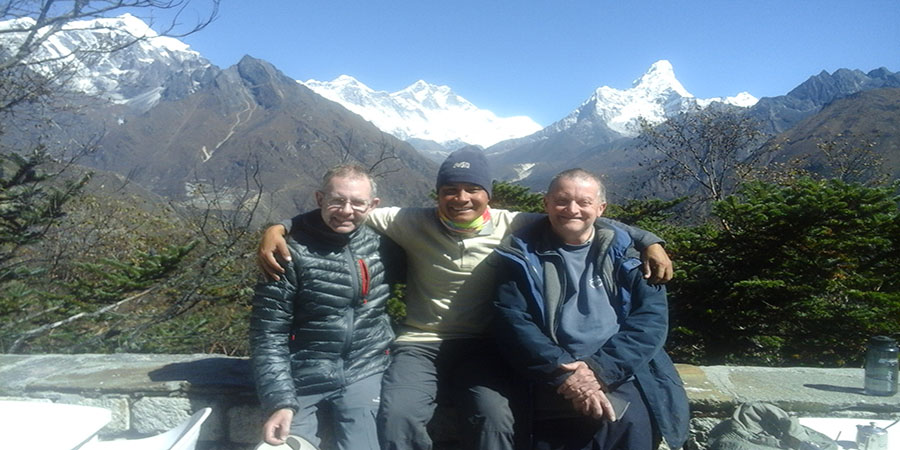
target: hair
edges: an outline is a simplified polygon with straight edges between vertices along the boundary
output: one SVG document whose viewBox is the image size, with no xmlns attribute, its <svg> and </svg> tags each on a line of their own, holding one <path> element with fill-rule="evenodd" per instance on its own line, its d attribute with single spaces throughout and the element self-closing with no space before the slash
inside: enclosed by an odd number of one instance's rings
<svg viewBox="0 0 900 450">
<path fill-rule="evenodd" d="M 356 179 L 368 179 L 371 189 L 371 197 L 374 198 L 377 196 L 377 184 L 367 169 L 358 164 L 352 163 L 335 165 L 327 170 L 323 178 L 319 191 L 324 192 L 331 180 L 337 177 Z"/>
<path fill-rule="evenodd" d="M 598 200 L 604 203 L 607 203 L 606 194 L 606 190 L 605 186 L 598 176 L 587 170 L 580 168 L 572 168 L 559 173 L 552 178 L 547 189 L 547 193 L 550 193 L 562 179 L 566 179 L 592 181 L 598 185 Z"/>
</svg>

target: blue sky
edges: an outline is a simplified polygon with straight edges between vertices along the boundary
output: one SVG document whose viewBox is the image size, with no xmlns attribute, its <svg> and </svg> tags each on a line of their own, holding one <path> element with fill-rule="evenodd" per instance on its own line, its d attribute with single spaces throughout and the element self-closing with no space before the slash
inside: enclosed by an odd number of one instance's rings
<svg viewBox="0 0 900 450">
<path fill-rule="evenodd" d="M 658 59 L 671 60 L 676 76 L 690 93 L 701 98 L 731 96 L 745 90 L 758 97 L 781 95 L 822 70 L 831 72 L 839 68 L 900 71 L 900 3 L 896 0 L 761 0 L 757 1 L 719 0 L 618 1 L 604 0 L 458 0 L 362 0 L 308 1 L 290 0 L 223 0 L 219 18 L 204 30 L 183 40 L 223 69 L 247 54 L 270 62 L 291 78 L 330 80 L 342 74 L 351 75 L 376 90 L 397 91 L 419 80 L 446 85 L 471 102 L 502 116 L 526 115 L 546 126 L 574 110 L 600 85 L 625 90 Z"/>
</svg>

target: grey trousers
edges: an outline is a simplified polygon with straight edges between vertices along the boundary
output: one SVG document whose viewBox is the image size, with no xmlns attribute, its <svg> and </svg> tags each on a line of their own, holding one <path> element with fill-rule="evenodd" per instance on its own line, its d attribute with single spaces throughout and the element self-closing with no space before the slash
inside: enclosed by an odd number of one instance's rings
<svg viewBox="0 0 900 450">
<path fill-rule="evenodd" d="M 433 448 L 426 427 L 434 413 L 437 402 L 450 402 L 459 412 L 461 448 L 469 449 L 498 450 L 515 448 L 515 433 L 517 426 L 512 409 L 519 410 L 520 396 L 514 396 L 512 371 L 498 352 L 493 340 L 473 339 L 459 339 L 433 343 L 395 343 L 391 348 L 392 362 L 384 376 L 381 406 L 378 417 L 379 430 L 382 450 L 427 450 Z"/>
<path fill-rule="evenodd" d="M 321 407 L 326 407 L 328 413 L 324 416 L 332 418 L 331 423 L 325 425 L 330 426 L 335 448 L 341 450 L 379 450 L 376 425 L 376 418 L 379 405 L 382 374 L 376 374 L 353 383 L 341 389 L 320 394 L 305 395 L 297 396 L 301 407 L 294 416 L 291 426 L 291 433 L 304 438 L 317 446 L 321 445 L 317 413 Z"/>
</svg>

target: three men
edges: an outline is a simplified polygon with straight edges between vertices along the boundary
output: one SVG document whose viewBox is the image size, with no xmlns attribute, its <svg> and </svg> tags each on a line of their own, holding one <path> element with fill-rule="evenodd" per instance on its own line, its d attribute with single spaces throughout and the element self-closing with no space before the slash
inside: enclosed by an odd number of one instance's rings
<svg viewBox="0 0 900 450">
<path fill-rule="evenodd" d="M 269 415 L 263 427 L 264 441 L 277 446 L 290 434 L 298 435 L 318 445 L 316 412 L 323 403 L 330 405 L 336 447 L 343 450 L 379 449 L 375 419 L 379 404 L 382 375 L 389 362 L 388 347 L 395 336 L 384 308 L 390 292 L 387 274 L 392 267 L 402 266 L 402 261 L 391 263 L 389 259 L 391 242 L 365 225 L 366 216 L 378 205 L 375 183 L 362 167 L 344 164 L 329 170 L 316 197 L 319 209 L 294 217 L 287 245 L 291 258 L 279 280 L 257 284 L 253 303 L 250 330 L 253 369 L 262 406 Z"/>
<path fill-rule="evenodd" d="M 560 173 L 552 180 L 544 199 L 547 217 L 507 237 L 496 250 L 502 261 L 498 276 L 496 336 L 513 366 L 532 383 L 531 406 L 533 449 L 608 449 L 653 450 L 662 436 L 672 448 L 679 448 L 685 442 L 689 417 L 687 398 L 678 374 L 663 348 L 668 329 L 668 311 L 664 287 L 651 285 L 642 278 L 629 236 L 616 226 L 596 220 L 606 209 L 605 191 L 600 179 L 579 168 Z M 613 402 L 629 406 L 616 414 Z"/>
<path fill-rule="evenodd" d="M 468 449 L 513 449 L 515 444 L 517 422 L 511 402 L 525 400 L 513 394 L 511 374 L 492 338 L 491 320 L 494 314 L 492 303 L 496 278 L 496 259 L 488 258 L 504 236 L 545 216 L 538 214 L 527 214 L 489 208 L 492 181 L 485 156 L 479 148 L 467 147 L 450 154 L 440 167 L 436 184 L 438 203 L 437 208 L 381 208 L 368 215 L 368 224 L 392 239 L 407 252 L 407 317 L 397 340 L 391 349 L 392 363 L 385 374 L 378 420 L 382 449 L 430 449 L 433 444 L 425 428 L 433 414 L 439 395 L 453 400 L 460 414 L 462 446 Z M 654 235 L 628 227 L 648 256 L 648 275 L 659 282 L 671 278 L 671 263 Z M 277 276 L 280 268 L 272 254 L 286 257 L 281 236 L 286 231 L 280 225 L 267 229 L 259 249 L 259 256 L 269 275 Z"/>
</svg>

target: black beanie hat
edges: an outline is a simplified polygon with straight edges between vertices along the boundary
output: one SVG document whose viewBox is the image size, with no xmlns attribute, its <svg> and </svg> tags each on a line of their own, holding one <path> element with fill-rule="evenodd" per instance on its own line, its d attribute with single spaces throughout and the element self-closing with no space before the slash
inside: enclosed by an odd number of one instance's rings
<svg viewBox="0 0 900 450">
<path fill-rule="evenodd" d="M 483 151 L 477 146 L 467 146 L 452 152 L 441 165 L 437 177 L 436 188 L 439 192 L 441 186 L 456 183 L 467 183 L 480 186 L 487 192 L 488 196 L 492 197 L 492 180 L 488 163 Z"/>
</svg>

